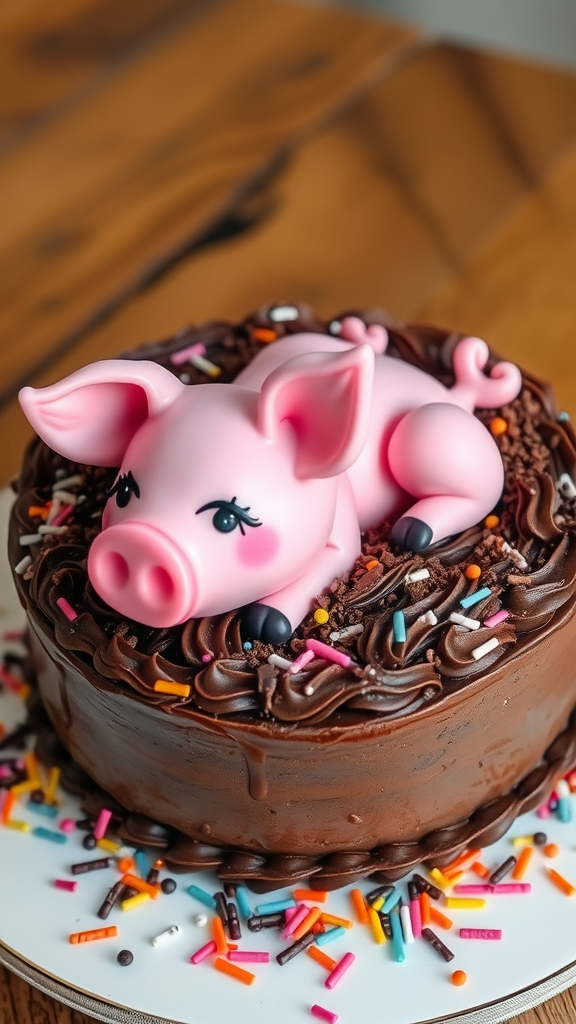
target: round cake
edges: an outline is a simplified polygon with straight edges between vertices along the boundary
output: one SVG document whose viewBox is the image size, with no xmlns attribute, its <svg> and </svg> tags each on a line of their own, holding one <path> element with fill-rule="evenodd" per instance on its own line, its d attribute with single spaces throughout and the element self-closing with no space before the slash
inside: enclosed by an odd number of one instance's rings
<svg viewBox="0 0 576 1024">
<path fill-rule="evenodd" d="M 507 407 L 477 410 L 476 417 L 497 442 L 504 466 L 504 491 L 486 519 L 418 553 L 398 550 L 389 521 L 365 532 L 357 563 L 315 599 L 309 613 L 285 643 L 246 642 L 239 612 L 193 618 L 171 627 L 147 627 L 115 611 L 98 596 L 88 578 L 86 562 L 118 471 L 69 462 L 36 438 L 26 454 L 11 522 L 10 559 L 29 624 L 30 668 L 42 704 L 31 702 L 42 756 L 62 766 L 64 784 L 83 794 L 88 814 L 105 805 L 116 815 L 120 835 L 129 842 L 155 847 L 172 870 L 216 868 L 221 876 L 264 892 L 309 876 L 313 887 L 329 890 L 368 875 L 394 881 L 420 863 L 441 864 L 467 846 L 494 843 L 520 813 L 539 805 L 576 759 L 576 497 L 576 440 L 566 414 L 557 415 L 548 387 L 524 373 L 522 392 Z M 310 332 L 334 337 L 346 315 L 388 329 L 388 355 L 417 367 L 449 388 L 454 382 L 452 355 L 462 335 L 434 327 L 396 324 L 379 311 L 349 311 L 326 323 L 302 306 L 266 307 L 236 325 L 215 321 L 123 356 L 157 362 L 187 384 L 232 382 L 260 351 L 286 336 Z M 291 667 L 317 641 L 313 659 Z M 406 637 L 395 628 L 400 611 Z"/>
</svg>

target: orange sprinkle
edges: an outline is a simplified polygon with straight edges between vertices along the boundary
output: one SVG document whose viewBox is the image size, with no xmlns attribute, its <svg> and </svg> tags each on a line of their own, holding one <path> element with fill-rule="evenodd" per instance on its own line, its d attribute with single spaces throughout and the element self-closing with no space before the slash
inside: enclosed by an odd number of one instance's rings
<svg viewBox="0 0 576 1024">
<path fill-rule="evenodd" d="M 500 520 L 498 516 L 494 514 L 486 516 L 484 523 L 485 527 L 489 529 L 494 529 L 500 524 Z"/>
<path fill-rule="evenodd" d="M 109 926 L 109 927 L 94 929 L 70 934 L 69 941 L 72 944 L 79 944 L 100 939 L 116 937 L 118 933 L 118 930 L 116 926 Z"/>
<path fill-rule="evenodd" d="M 6 796 L 0 817 L 0 821 L 5 824 L 9 819 L 16 800 L 16 794 L 11 790 L 9 790 Z"/>
<path fill-rule="evenodd" d="M 277 338 L 277 333 L 272 329 L 260 327 L 257 327 L 252 329 L 252 335 L 253 339 L 266 343 L 269 343 L 273 341 Z"/>
<path fill-rule="evenodd" d="M 317 922 L 315 922 L 310 930 L 314 934 L 324 934 L 325 930 L 324 926 L 319 919 Z"/>
<path fill-rule="evenodd" d="M 450 929 L 453 925 L 453 921 L 439 911 L 436 906 L 430 903 L 430 921 L 435 923 L 446 930 Z"/>
<path fill-rule="evenodd" d="M 551 858 L 555 858 L 560 853 L 559 848 L 557 844 L 553 843 L 549 843 L 543 847 L 543 852 L 545 856 Z"/>
<path fill-rule="evenodd" d="M 353 922 L 348 919 L 344 919 L 327 913 L 322 913 L 320 919 L 323 924 L 329 924 L 346 928 L 344 929 L 349 929 L 353 926 Z"/>
<path fill-rule="evenodd" d="M 251 985 L 254 981 L 256 977 L 253 973 L 249 972 L 235 964 L 227 960 L 217 958 L 214 962 L 214 967 L 221 972 L 226 974 L 247 985 Z"/>
<path fill-rule="evenodd" d="M 121 881 L 129 887 L 134 889 L 138 892 L 146 893 L 153 899 L 157 899 L 161 891 L 160 886 L 148 883 L 144 880 L 132 874 L 127 873 L 123 875 Z"/>
<path fill-rule="evenodd" d="M 482 879 L 487 879 L 490 875 L 490 870 L 483 865 L 480 861 L 476 861 L 471 865 L 469 869 Z"/>
<path fill-rule="evenodd" d="M 164 861 L 161 859 L 156 859 L 154 863 L 153 868 L 158 870 L 162 869 L 164 866 Z"/>
<path fill-rule="evenodd" d="M 467 976 L 465 972 L 461 970 L 457 970 L 452 973 L 451 978 L 452 983 L 456 986 L 460 986 L 464 985 L 467 981 Z"/>
<path fill-rule="evenodd" d="M 216 916 L 217 917 L 212 918 L 211 925 L 212 937 L 216 944 L 216 950 L 218 954 L 226 954 L 229 948 L 224 930 L 223 924 L 220 918 Z"/>
<path fill-rule="evenodd" d="M 470 864 L 476 861 L 481 852 L 480 848 L 471 850 L 464 851 L 452 861 L 448 864 L 443 866 L 441 870 L 443 875 L 448 878 L 456 872 L 456 871 L 464 869 L 470 866 Z"/>
<path fill-rule="evenodd" d="M 292 936 L 295 942 L 297 941 L 310 931 L 315 923 L 320 919 L 322 912 L 319 907 L 312 907 L 299 926 L 295 929 Z"/>
<path fill-rule="evenodd" d="M 306 889 L 295 889 L 293 892 L 293 898 L 297 901 L 311 901 L 315 903 L 325 903 L 328 897 L 328 891 L 317 891 Z"/>
<path fill-rule="evenodd" d="M 154 684 L 154 691 L 166 694 L 178 696 L 185 698 L 189 696 L 191 690 L 191 686 L 187 684 L 182 684 L 164 680 L 156 680 Z"/>
<path fill-rule="evenodd" d="M 534 848 L 531 846 L 526 846 L 522 848 L 516 864 L 511 875 L 512 879 L 519 881 L 523 878 L 534 852 Z"/>
<path fill-rule="evenodd" d="M 428 926 L 431 920 L 430 907 L 430 898 L 428 893 L 421 893 L 419 896 L 421 919 L 422 926 Z"/>
<path fill-rule="evenodd" d="M 136 867 L 133 857 L 126 856 L 118 860 L 117 865 L 118 869 L 122 874 L 135 871 Z"/>
<path fill-rule="evenodd" d="M 551 868 L 547 868 L 546 870 L 550 879 L 556 887 L 562 891 L 567 896 L 573 896 L 576 892 L 576 888 L 573 886 L 557 872 Z"/>
<path fill-rule="evenodd" d="M 471 564 L 466 567 L 465 574 L 468 579 L 476 579 L 480 577 L 482 570 L 477 564 Z"/>
<path fill-rule="evenodd" d="M 380 564 L 378 560 L 376 559 L 371 559 L 365 566 L 365 570 L 369 571 L 375 568 Z"/>
<path fill-rule="evenodd" d="M 353 889 L 350 894 L 351 899 L 358 922 L 362 924 L 365 924 L 369 922 L 368 913 L 362 892 L 358 889 Z"/>
<path fill-rule="evenodd" d="M 44 520 L 48 519 L 48 515 L 50 510 L 50 503 L 46 506 L 30 506 L 28 509 L 28 516 L 33 517 L 37 516 Z"/>
<path fill-rule="evenodd" d="M 507 423 L 502 417 L 496 417 L 491 420 L 490 425 L 490 429 L 493 435 L 497 436 L 503 434 L 507 431 L 508 427 Z"/>
<path fill-rule="evenodd" d="M 326 953 L 318 947 L 314 945 L 307 946 L 306 952 L 309 956 L 328 970 L 332 971 L 336 965 L 337 961 L 332 958 Z"/>
</svg>

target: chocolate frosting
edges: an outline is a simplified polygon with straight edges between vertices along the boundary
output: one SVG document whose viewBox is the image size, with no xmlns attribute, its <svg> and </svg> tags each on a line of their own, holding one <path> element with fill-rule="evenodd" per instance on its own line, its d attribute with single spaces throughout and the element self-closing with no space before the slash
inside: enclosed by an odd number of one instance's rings
<svg viewBox="0 0 576 1024">
<path fill-rule="evenodd" d="M 434 744 L 419 723 L 461 715 L 488 678 L 501 685 L 525 671 L 537 646 L 548 645 L 558 629 L 575 639 L 576 563 L 576 503 L 562 496 L 557 484 L 561 473 L 576 473 L 576 441 L 569 423 L 558 422 L 547 387 L 525 373 L 522 395 L 499 413 L 509 426 L 497 439 L 507 473 L 496 529 L 478 525 L 420 555 L 394 553 L 388 542 L 390 523 L 366 534 L 358 563 L 315 602 L 329 612 L 329 623 L 319 626 L 311 614 L 278 653 L 293 660 L 311 635 L 347 652 L 354 662 L 347 670 L 318 658 L 294 675 L 277 669 L 266 660 L 273 649 L 256 642 L 250 651 L 242 648 L 238 612 L 188 622 L 172 629 L 154 630 L 125 619 L 103 604 L 88 583 L 85 560 L 116 472 L 69 464 L 36 440 L 27 454 L 11 526 L 10 555 L 13 566 L 23 557 L 18 534 L 34 532 L 41 521 L 27 511 L 48 501 L 58 473 L 82 474 L 81 496 L 68 530 L 31 547 L 32 565 L 16 579 L 19 592 L 42 646 L 61 667 L 58 699 L 50 671 L 44 666 L 43 696 L 61 739 L 92 776 L 130 809 L 140 808 L 122 826 L 136 841 L 150 801 L 124 791 L 82 750 L 65 706 L 63 676 L 82 674 L 99 694 L 152 720 L 169 733 L 168 723 L 231 738 L 244 763 L 249 763 L 248 796 L 266 803 L 266 757 L 274 756 L 274 742 L 311 743 L 314 749 L 335 739 L 373 742 L 372 730 L 394 738 L 403 727 L 413 738 L 412 757 L 427 756 Z M 257 837 L 219 828 L 206 839 L 202 823 L 159 808 L 157 817 L 188 835 L 164 837 L 173 864 L 204 867 L 216 861 L 225 877 L 246 877 L 268 886 L 315 872 L 315 881 L 325 888 L 376 870 L 395 878 L 424 857 L 449 855 L 466 841 L 494 833 L 549 787 L 562 758 L 548 758 L 545 748 L 565 726 L 576 697 L 576 671 L 571 666 L 565 698 L 522 756 L 508 749 L 498 780 L 482 780 L 478 799 L 456 800 L 447 788 L 446 805 L 436 817 L 412 810 L 411 826 L 398 811 L 391 839 L 408 832 L 411 842 L 382 844 L 385 829 L 374 823 L 360 829 L 360 840 L 346 828 L 326 842 L 336 860 L 317 859 L 323 840 L 282 835 L 263 827 Z M 276 325 L 264 309 L 237 325 L 212 323 L 138 350 L 131 358 L 152 358 L 193 384 L 207 379 L 189 363 L 173 366 L 170 355 L 199 341 L 206 346 L 206 357 L 223 369 L 219 381 L 232 380 L 262 346 L 260 329 L 280 334 L 329 329 L 302 306 L 297 320 Z M 383 323 L 390 333 L 389 354 L 424 369 L 448 385 L 453 383 L 451 353 L 460 336 L 433 327 L 393 325 L 385 315 L 363 310 L 364 321 Z M 449 617 L 478 586 L 490 586 L 491 594 L 474 607 L 474 617 L 483 620 L 503 608 L 509 612 L 507 620 L 478 634 L 449 623 Z M 157 678 L 191 684 L 188 699 L 157 693 L 152 689 Z M 404 644 L 393 643 L 392 613 L 400 607 L 404 612 L 408 635 Z M 478 662 L 471 651 L 494 635 L 499 645 Z M 425 566 L 431 574 L 425 581 L 405 584 L 406 573 Z M 71 623 L 56 602 L 63 596 L 78 614 Z M 481 566 L 481 584 L 463 574 L 470 562 Z M 329 634 L 362 625 L 362 632 L 332 640 Z M 477 414 L 488 426 L 496 411 L 484 410 Z M 433 625 L 422 618 L 431 609 L 438 621 Z M 536 690 L 525 697 L 537 704 Z M 341 853 L 347 842 L 355 852 Z M 229 807 L 221 816 L 234 817 Z"/>
</svg>

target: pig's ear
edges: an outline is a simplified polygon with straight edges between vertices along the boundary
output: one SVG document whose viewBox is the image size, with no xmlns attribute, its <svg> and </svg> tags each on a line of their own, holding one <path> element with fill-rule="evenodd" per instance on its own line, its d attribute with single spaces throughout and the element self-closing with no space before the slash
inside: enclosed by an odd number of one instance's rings
<svg viewBox="0 0 576 1024">
<path fill-rule="evenodd" d="M 366 438 L 370 414 L 374 368 L 374 353 L 370 346 L 362 345 L 341 353 L 314 353 L 294 358 L 272 372 L 264 382 L 259 402 L 258 425 L 260 432 L 270 440 L 276 438 L 282 421 L 290 420 L 297 437 L 297 447 L 295 473 L 298 478 L 329 477 L 345 471 L 358 457 Z"/>
<path fill-rule="evenodd" d="M 19 397 L 24 413 L 36 431 L 48 445 L 60 454 L 74 461 L 99 466 L 119 466 L 130 441 L 145 420 L 161 411 L 177 399 L 185 386 L 166 369 L 150 361 L 104 360 L 84 367 L 53 385 L 39 389 L 27 387 L 21 390 Z"/>
</svg>

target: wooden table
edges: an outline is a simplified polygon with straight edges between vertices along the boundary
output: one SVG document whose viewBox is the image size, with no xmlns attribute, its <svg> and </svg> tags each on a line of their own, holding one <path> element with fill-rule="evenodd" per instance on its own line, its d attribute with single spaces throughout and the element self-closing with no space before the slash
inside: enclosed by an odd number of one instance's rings
<svg viewBox="0 0 576 1024">
<path fill-rule="evenodd" d="M 46 384 L 87 362 L 209 317 L 237 317 L 267 301 L 296 300 L 310 303 L 322 316 L 355 306 L 384 306 L 397 317 L 435 320 L 482 335 L 500 352 L 554 382 L 560 408 L 576 409 L 576 79 L 564 73 L 430 42 L 409 30 L 342 11 L 276 0 L 14 0 L 7 0 L 0 13 L 0 65 L 6 81 L 0 89 L 0 190 L 3 206 L 0 252 L 4 326 L 0 354 L 0 477 L 4 482 L 17 471 L 29 431 L 14 398 L 21 383 Z M 0 971 L 0 1024 L 87 1024 L 90 1019 L 43 996 L 6 971 Z M 575 989 L 515 1019 L 515 1024 L 563 1024 L 576 1018 Z"/>
</svg>

